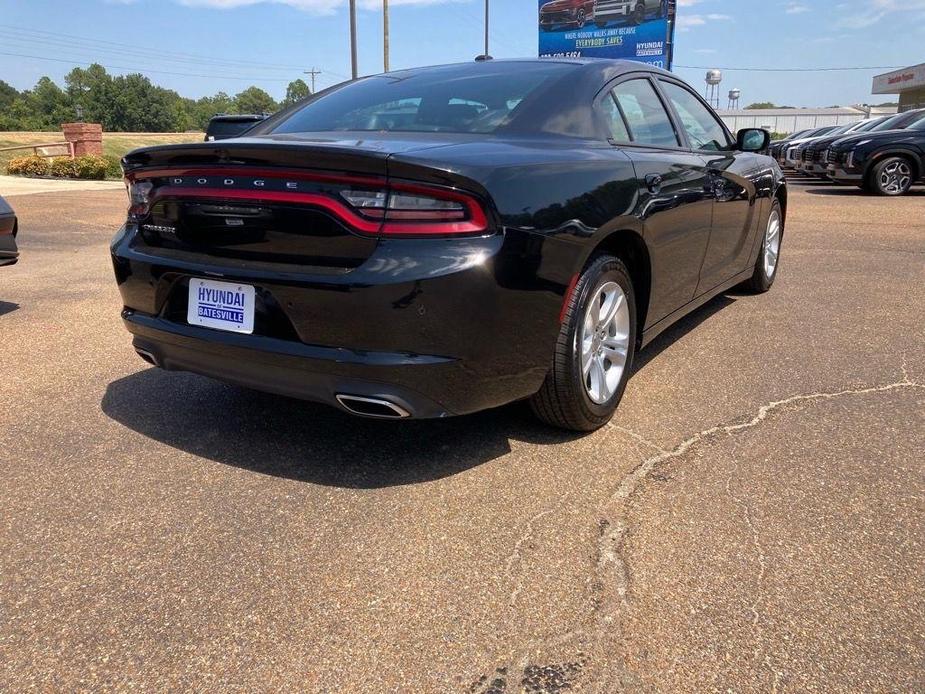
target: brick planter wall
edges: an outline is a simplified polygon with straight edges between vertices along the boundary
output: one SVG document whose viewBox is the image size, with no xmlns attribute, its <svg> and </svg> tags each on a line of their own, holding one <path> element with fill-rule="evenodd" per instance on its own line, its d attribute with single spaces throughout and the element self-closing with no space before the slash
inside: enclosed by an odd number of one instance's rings
<svg viewBox="0 0 925 694">
<path fill-rule="evenodd" d="M 102 156 L 103 152 L 102 141 L 102 124 L 84 123 L 66 123 L 61 125 L 65 140 L 74 144 L 74 152 L 75 156 L 91 155 Z"/>
</svg>

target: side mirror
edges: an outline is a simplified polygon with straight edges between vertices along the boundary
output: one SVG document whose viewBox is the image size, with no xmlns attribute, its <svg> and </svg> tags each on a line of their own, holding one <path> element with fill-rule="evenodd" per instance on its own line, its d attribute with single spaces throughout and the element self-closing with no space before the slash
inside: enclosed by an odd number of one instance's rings
<svg viewBox="0 0 925 694">
<path fill-rule="evenodd" d="M 754 128 L 745 129 L 739 130 L 737 134 L 736 149 L 746 152 L 763 152 L 767 150 L 770 144 L 771 138 L 770 134 L 767 130 Z"/>
</svg>

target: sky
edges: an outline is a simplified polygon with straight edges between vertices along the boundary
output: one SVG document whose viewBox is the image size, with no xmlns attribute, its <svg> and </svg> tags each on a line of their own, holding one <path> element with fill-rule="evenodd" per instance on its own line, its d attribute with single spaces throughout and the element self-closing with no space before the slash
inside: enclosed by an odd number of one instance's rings
<svg viewBox="0 0 925 694">
<path fill-rule="evenodd" d="M 19 89 L 30 88 L 44 74 L 63 85 L 63 76 L 73 67 L 99 61 L 115 74 L 143 72 L 156 83 L 195 98 L 221 91 L 233 94 L 254 83 L 281 99 L 289 82 L 315 67 L 318 89 L 344 80 L 350 73 L 347 0 L 0 0 L 0 78 Z M 906 66 L 925 62 L 925 0 L 679 0 L 674 71 L 701 89 L 705 68 L 718 67 L 726 70 L 722 90 L 741 88 L 743 105 L 764 100 L 796 107 L 878 103 L 893 97 L 870 95 L 872 77 L 885 69 L 838 72 L 771 72 L 737 71 L 733 68 L 810 68 Z M 484 0 L 390 0 L 391 69 L 470 60 L 483 51 Z M 537 0 L 490 0 L 490 52 L 495 58 L 536 56 L 537 52 Z M 381 0 L 358 0 L 359 73 L 367 75 L 383 71 Z"/>
</svg>

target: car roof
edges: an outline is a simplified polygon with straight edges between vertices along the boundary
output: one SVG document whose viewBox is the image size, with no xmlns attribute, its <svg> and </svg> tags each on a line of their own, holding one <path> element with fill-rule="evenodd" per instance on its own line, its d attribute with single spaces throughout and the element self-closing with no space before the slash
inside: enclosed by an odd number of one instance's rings
<svg viewBox="0 0 925 694">
<path fill-rule="evenodd" d="M 593 58 L 569 58 L 549 57 L 547 58 L 516 58 L 475 61 L 409 68 L 370 76 L 376 77 L 386 73 L 390 76 L 409 75 L 438 70 L 444 70 L 449 72 L 470 73 L 476 74 L 481 70 L 492 67 L 500 71 L 516 72 L 524 63 L 537 64 L 556 63 L 573 65 L 582 72 L 607 74 L 609 79 L 623 73 L 638 72 L 650 72 L 670 76 L 675 76 L 669 72 L 645 63 L 630 60 Z"/>
</svg>

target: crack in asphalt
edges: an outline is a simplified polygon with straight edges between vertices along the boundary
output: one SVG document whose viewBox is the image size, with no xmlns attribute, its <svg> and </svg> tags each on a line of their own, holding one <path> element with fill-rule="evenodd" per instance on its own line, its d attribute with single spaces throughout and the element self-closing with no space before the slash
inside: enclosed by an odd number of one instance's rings
<svg viewBox="0 0 925 694">
<path fill-rule="evenodd" d="M 594 570 L 597 585 L 604 595 L 592 608 L 597 614 L 596 624 L 589 628 L 582 627 L 532 640 L 517 650 L 506 666 L 508 672 L 523 671 L 529 666 L 532 654 L 540 648 L 562 646 L 584 637 L 597 641 L 616 620 L 619 610 L 627 605 L 630 579 L 628 566 L 623 555 L 629 527 L 626 516 L 626 503 L 639 489 L 656 467 L 671 460 L 682 458 L 699 444 L 723 435 L 730 437 L 760 425 L 775 411 L 795 404 L 882 393 L 905 389 L 925 389 L 925 385 L 911 379 L 904 356 L 900 368 L 902 380 L 883 385 L 795 395 L 761 405 L 751 419 L 736 423 L 715 425 L 692 435 L 670 450 L 666 450 L 634 431 L 609 423 L 593 450 L 604 448 L 613 431 L 620 432 L 658 452 L 641 462 L 622 479 L 616 489 L 601 507 L 600 533 Z M 727 482 L 727 494 L 742 507 L 759 561 L 759 594 L 750 607 L 756 631 L 760 632 L 760 588 L 767 571 L 766 557 L 750 508 L 745 501 L 733 495 Z M 522 548 L 533 532 L 533 524 L 552 510 L 546 510 L 533 516 L 506 562 L 509 573 L 517 562 L 523 563 Z M 764 662 L 774 676 L 773 691 L 777 690 L 780 675 L 771 664 L 768 657 Z M 523 577 L 510 597 L 512 607 L 522 589 Z M 608 599 L 608 585 L 615 594 L 615 599 Z M 755 657 L 760 654 L 760 633 Z"/>
<path fill-rule="evenodd" d="M 725 489 L 727 496 L 742 509 L 744 521 L 751 535 L 751 540 L 759 566 L 756 582 L 756 595 L 749 608 L 752 615 L 752 623 L 755 634 L 755 646 L 753 650 L 753 660 L 758 662 L 761 654 L 764 634 L 759 607 L 763 597 L 763 590 L 764 582 L 767 571 L 767 559 L 761 539 L 760 533 L 754 519 L 754 512 L 746 500 L 735 495 L 730 488 L 734 475 L 730 475 L 726 482 Z M 770 654 L 768 652 L 762 661 L 773 677 L 771 693 L 777 693 L 780 674 L 773 666 Z M 731 455 L 735 469 L 739 468 L 735 443 Z"/>
<path fill-rule="evenodd" d="M 602 569 L 612 564 L 619 569 L 619 575 L 616 582 L 618 595 L 626 595 L 626 573 L 621 556 L 622 545 L 626 530 L 622 509 L 624 503 L 637 489 L 654 468 L 663 463 L 684 456 L 697 444 L 723 434 L 730 436 L 757 426 L 766 420 L 769 415 L 778 409 L 797 403 L 834 399 L 847 396 L 873 394 L 908 388 L 925 389 L 923 385 L 911 380 L 904 360 L 901 368 L 903 379 L 889 384 L 829 392 L 818 392 L 797 395 L 760 406 L 755 415 L 747 421 L 735 424 L 717 425 L 696 433 L 680 443 L 673 449 L 651 457 L 639 464 L 627 475 L 604 505 L 603 520 L 611 530 L 602 533 L 599 543 L 598 571 L 603 574 Z M 607 512 L 612 506 L 616 512 Z M 606 433 L 601 446 L 607 437 Z"/>
<path fill-rule="evenodd" d="M 533 536 L 534 523 L 543 517 L 549 515 L 553 512 L 551 508 L 534 515 L 531 519 L 527 521 L 525 531 L 516 542 L 513 549 L 506 562 L 506 574 L 510 575 L 514 567 L 515 563 L 522 562 L 521 547 Z M 522 571 L 520 578 L 511 594 L 509 601 L 510 606 L 514 606 L 523 587 L 524 577 Z"/>
</svg>

